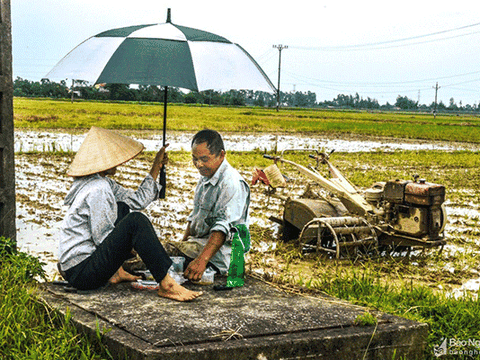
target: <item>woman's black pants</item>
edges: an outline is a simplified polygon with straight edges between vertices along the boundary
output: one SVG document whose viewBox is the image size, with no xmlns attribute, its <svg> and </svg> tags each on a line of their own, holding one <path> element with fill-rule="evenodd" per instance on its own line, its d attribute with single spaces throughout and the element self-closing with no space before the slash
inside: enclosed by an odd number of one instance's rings
<svg viewBox="0 0 480 360">
<path fill-rule="evenodd" d="M 97 248 L 93 254 L 79 264 L 66 271 L 66 276 L 69 283 L 74 287 L 80 290 L 89 290 L 96 289 L 105 285 L 108 281 L 122 265 L 124 261 L 132 257 L 132 249 L 136 251 L 157 282 L 161 282 L 166 275 L 172 263 L 172 261 L 160 242 L 150 221 L 143 213 L 137 212 L 130 212 L 128 206 L 123 203 L 118 203 L 118 215 L 115 227 L 112 231 Z"/>
</svg>

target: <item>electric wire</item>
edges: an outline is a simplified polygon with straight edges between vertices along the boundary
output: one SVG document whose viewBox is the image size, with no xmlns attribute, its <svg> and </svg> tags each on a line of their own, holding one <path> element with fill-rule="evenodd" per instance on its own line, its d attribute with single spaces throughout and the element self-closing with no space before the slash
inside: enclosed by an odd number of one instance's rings
<svg viewBox="0 0 480 360">
<path fill-rule="evenodd" d="M 330 84 L 355 86 L 376 87 L 383 87 L 391 85 L 392 86 L 399 85 L 416 84 L 435 81 L 455 78 L 472 75 L 480 74 L 480 71 L 475 71 L 461 74 L 431 78 L 416 80 L 401 81 L 387 82 L 342 82 L 310 78 L 303 75 L 296 74 L 286 70 L 285 73 L 300 81 L 306 80 L 307 81 L 311 81 L 313 85 L 318 85 L 318 83 L 325 83 Z"/>
<path fill-rule="evenodd" d="M 459 27 L 453 29 L 445 30 L 427 34 L 398 39 L 384 41 L 372 43 L 359 44 L 336 46 L 321 46 L 317 47 L 301 46 L 294 45 L 289 47 L 294 49 L 311 50 L 338 51 L 367 50 L 371 50 L 386 49 L 394 47 L 398 47 L 416 45 L 431 42 L 441 41 L 480 33 L 480 31 L 478 31 L 462 34 L 437 39 L 427 40 L 419 42 L 379 47 L 381 45 L 386 45 L 429 37 L 473 27 L 480 26 L 480 23 L 473 24 Z"/>
</svg>

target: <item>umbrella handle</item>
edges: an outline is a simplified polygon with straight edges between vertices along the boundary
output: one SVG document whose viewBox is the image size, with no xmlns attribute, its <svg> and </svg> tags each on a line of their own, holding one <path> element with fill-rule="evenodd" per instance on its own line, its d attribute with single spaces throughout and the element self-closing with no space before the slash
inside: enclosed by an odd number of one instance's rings
<svg viewBox="0 0 480 360">
<path fill-rule="evenodd" d="M 166 173 L 165 166 L 163 166 L 160 170 L 159 179 L 159 183 L 161 186 L 159 197 L 161 199 L 165 199 L 166 181 Z"/>
<path fill-rule="evenodd" d="M 159 179 L 159 183 L 161 186 L 161 188 L 159 196 L 160 199 L 165 199 L 166 181 L 166 175 L 165 164 L 160 170 Z M 164 93 L 164 108 L 163 129 L 163 146 L 167 145 L 166 144 L 166 129 L 167 107 L 167 94 L 168 88 L 169 87 L 165 86 Z"/>
</svg>

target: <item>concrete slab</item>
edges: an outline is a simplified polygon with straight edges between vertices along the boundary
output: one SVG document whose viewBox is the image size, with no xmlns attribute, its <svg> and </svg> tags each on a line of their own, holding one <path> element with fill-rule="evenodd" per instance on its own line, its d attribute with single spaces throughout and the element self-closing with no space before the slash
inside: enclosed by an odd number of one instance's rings
<svg viewBox="0 0 480 360">
<path fill-rule="evenodd" d="M 366 310 L 332 298 L 308 297 L 286 293 L 252 278 L 248 278 L 244 287 L 226 291 L 215 291 L 212 286 L 186 284 L 187 288 L 204 290 L 204 295 L 191 303 L 181 303 L 159 298 L 154 291 L 142 291 L 134 289 L 128 284 L 120 284 L 89 293 L 68 293 L 60 286 L 46 283 L 43 298 L 51 305 L 63 313 L 70 311 L 74 322 L 81 330 L 94 335 L 97 328 L 110 330 L 104 334 L 104 340 L 116 359 L 210 359 L 260 359 L 409 359 L 422 358 L 428 331 L 428 325 L 381 313 L 376 314 L 379 319 L 378 326 L 355 326 L 355 319 Z M 225 279 L 218 278 L 215 283 L 225 283 Z"/>
</svg>

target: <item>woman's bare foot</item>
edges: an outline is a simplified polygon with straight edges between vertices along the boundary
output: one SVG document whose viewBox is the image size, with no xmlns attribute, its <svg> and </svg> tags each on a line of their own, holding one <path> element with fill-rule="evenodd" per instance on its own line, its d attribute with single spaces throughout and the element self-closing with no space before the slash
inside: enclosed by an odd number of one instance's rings
<svg viewBox="0 0 480 360">
<path fill-rule="evenodd" d="M 142 277 L 132 275 L 124 270 L 121 266 L 114 275 L 110 278 L 109 283 L 114 284 L 115 284 L 126 281 L 126 282 L 130 282 L 135 281 L 141 278 Z"/>
<path fill-rule="evenodd" d="M 203 292 L 198 292 L 189 290 L 185 288 L 176 282 L 171 276 L 167 274 L 160 284 L 158 292 L 159 296 L 167 298 L 178 301 L 189 301 L 193 300 L 203 294 Z"/>
</svg>

